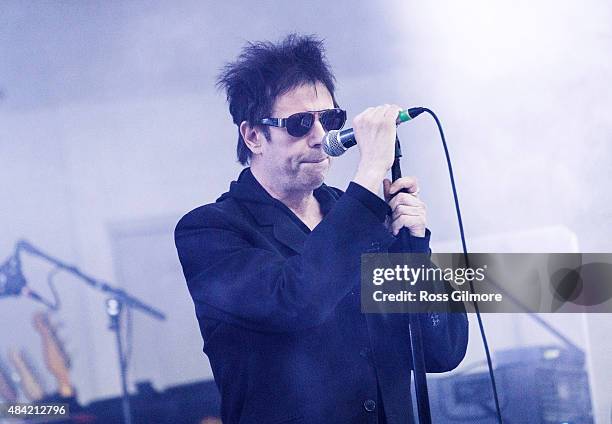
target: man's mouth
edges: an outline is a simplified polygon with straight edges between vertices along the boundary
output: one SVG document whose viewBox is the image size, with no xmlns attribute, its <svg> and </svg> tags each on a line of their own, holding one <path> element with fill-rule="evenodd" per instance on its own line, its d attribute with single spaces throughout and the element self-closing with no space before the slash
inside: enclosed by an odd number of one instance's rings
<svg viewBox="0 0 612 424">
<path fill-rule="evenodd" d="M 308 160 L 304 160 L 303 162 L 308 163 L 320 163 L 328 159 L 327 155 L 326 157 L 312 159 Z"/>
</svg>

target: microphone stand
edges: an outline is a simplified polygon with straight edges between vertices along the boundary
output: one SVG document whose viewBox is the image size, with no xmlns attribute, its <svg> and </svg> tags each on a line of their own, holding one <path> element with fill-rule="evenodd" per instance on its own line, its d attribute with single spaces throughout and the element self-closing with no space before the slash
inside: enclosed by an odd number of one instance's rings
<svg viewBox="0 0 612 424">
<path fill-rule="evenodd" d="M 419 319 L 420 314 L 414 313 L 409 313 L 409 335 L 411 344 L 413 371 L 415 386 L 415 392 L 417 401 L 419 424 L 431 424 L 431 415 L 429 402 L 423 346 L 421 323 Z M 402 155 L 399 137 L 396 134 L 395 154 L 395 158 L 391 169 L 392 179 L 394 181 L 402 177 L 400 162 Z M 410 236 L 408 228 L 402 228 L 398 235 L 403 245 L 408 245 L 408 240 Z"/>
<path fill-rule="evenodd" d="M 127 385 L 127 360 L 122 343 L 120 318 L 121 316 L 121 308 L 126 307 L 136 309 L 157 319 L 162 321 L 166 319 L 165 315 L 153 307 L 148 305 L 121 289 L 113 287 L 107 283 L 89 276 L 80 271 L 77 267 L 65 263 L 41 251 L 26 241 L 22 240 L 17 243 L 15 255 L 19 263 L 19 255 L 22 250 L 39 257 L 53 264 L 57 268 L 68 272 L 76 276 L 85 283 L 94 288 L 110 295 L 110 299 L 106 300 L 106 312 L 110 320 L 109 329 L 115 333 L 115 339 L 117 347 L 122 393 L 122 408 L 124 424 L 131 424 L 132 420 L 129 395 Z"/>
</svg>

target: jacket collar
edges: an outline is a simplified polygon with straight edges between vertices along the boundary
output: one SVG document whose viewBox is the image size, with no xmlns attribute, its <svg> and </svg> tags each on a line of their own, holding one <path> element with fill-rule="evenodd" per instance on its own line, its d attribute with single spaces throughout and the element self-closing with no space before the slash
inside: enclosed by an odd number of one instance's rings
<svg viewBox="0 0 612 424">
<path fill-rule="evenodd" d="M 284 204 L 270 195 L 253 176 L 249 167 L 241 172 L 237 181 L 233 181 L 230 185 L 230 190 L 222 195 L 217 201 L 221 201 L 227 198 L 233 198 L 239 201 L 252 215 L 258 224 L 262 226 L 273 226 L 273 236 L 280 242 L 300 254 L 307 236 L 302 226 L 295 221 L 295 214 Z M 321 204 L 324 215 L 338 198 L 338 194 L 324 184 L 313 192 Z"/>
</svg>

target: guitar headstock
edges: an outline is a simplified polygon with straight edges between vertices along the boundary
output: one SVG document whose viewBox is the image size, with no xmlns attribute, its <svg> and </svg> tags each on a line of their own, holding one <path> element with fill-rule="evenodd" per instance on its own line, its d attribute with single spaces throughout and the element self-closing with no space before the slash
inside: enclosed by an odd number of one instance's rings
<svg viewBox="0 0 612 424">
<path fill-rule="evenodd" d="M 33 325 L 42 338 L 43 346 L 43 353 L 46 365 L 57 381 L 58 385 L 58 391 L 62 396 L 69 397 L 73 395 L 73 389 L 70 381 L 69 370 L 71 365 L 70 359 L 65 350 L 64 346 L 47 314 L 42 312 L 37 312 L 33 317 Z"/>
</svg>

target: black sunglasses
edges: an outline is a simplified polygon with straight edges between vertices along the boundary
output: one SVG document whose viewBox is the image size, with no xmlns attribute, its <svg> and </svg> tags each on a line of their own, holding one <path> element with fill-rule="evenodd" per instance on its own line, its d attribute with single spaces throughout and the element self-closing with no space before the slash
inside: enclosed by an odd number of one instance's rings
<svg viewBox="0 0 612 424">
<path fill-rule="evenodd" d="M 258 123 L 263 125 L 286 128 L 288 134 L 294 137 L 302 137 L 310 131 L 315 122 L 317 114 L 325 132 L 332 130 L 338 130 L 342 128 L 346 121 L 346 111 L 338 108 L 316 111 L 312 111 L 296 113 L 286 118 L 267 118 L 261 119 Z"/>
</svg>

